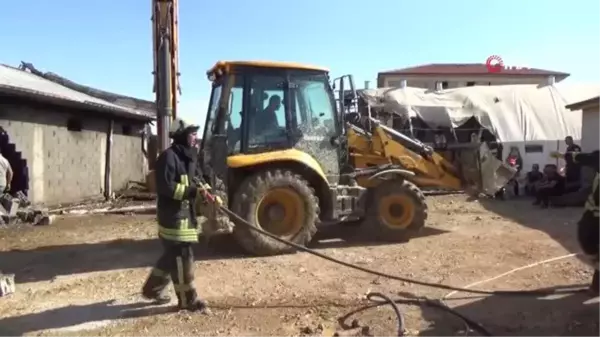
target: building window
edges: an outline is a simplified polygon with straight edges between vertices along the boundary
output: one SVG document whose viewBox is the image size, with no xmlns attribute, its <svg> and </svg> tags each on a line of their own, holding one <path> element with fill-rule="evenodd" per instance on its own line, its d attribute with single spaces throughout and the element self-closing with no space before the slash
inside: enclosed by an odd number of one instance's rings
<svg viewBox="0 0 600 337">
<path fill-rule="evenodd" d="M 131 125 L 123 125 L 122 128 L 122 134 L 125 135 L 131 135 L 132 133 L 132 129 Z"/>
<path fill-rule="evenodd" d="M 449 86 L 447 81 L 443 81 L 442 84 L 442 89 L 447 89 L 448 87 Z"/>
<path fill-rule="evenodd" d="M 388 87 L 400 87 L 401 81 L 397 80 L 390 80 L 392 81 L 388 81 Z"/>
<path fill-rule="evenodd" d="M 525 153 L 542 153 L 544 152 L 543 145 L 535 144 L 528 144 L 530 145 L 525 145 Z"/>
<path fill-rule="evenodd" d="M 475 86 L 475 82 L 467 82 L 466 85 L 468 87 L 470 87 Z"/>
<path fill-rule="evenodd" d="M 80 119 L 74 118 L 69 118 L 67 121 L 67 129 L 70 131 L 78 132 L 82 131 L 82 122 Z"/>
</svg>

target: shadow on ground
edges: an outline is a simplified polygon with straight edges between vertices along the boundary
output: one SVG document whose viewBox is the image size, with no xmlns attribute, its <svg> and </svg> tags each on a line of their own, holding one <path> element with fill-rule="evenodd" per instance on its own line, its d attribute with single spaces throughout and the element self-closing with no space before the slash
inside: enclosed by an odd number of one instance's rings
<svg viewBox="0 0 600 337">
<path fill-rule="evenodd" d="M 119 319 L 136 318 L 162 314 L 174 311 L 174 307 L 161 307 L 151 306 L 147 303 L 138 303 L 119 305 L 114 305 L 112 300 L 86 305 L 73 305 L 25 315 L 5 318 L 0 319 L 0 335 L 7 336 L 21 336 L 27 333 L 46 330 L 69 328 L 76 332 L 79 326 L 85 324 L 86 328 L 92 328 L 102 326 L 102 321 L 107 321 Z"/>
<path fill-rule="evenodd" d="M 448 305 L 453 308 L 456 312 L 481 325 L 492 335 L 497 336 L 598 336 L 599 332 L 598 317 L 600 313 L 597 298 L 593 301 L 587 293 L 562 294 L 560 298 L 543 298 L 528 296 L 510 296 L 496 295 L 480 298 L 470 298 L 471 302 L 467 304 L 457 304 L 456 300 L 448 299 Z M 467 329 L 465 323 L 459 318 L 438 308 L 428 305 L 421 305 L 420 309 L 422 320 L 421 326 L 416 326 L 414 321 L 407 320 L 405 329 L 412 332 L 417 331 L 420 336 L 469 336 L 484 335 L 479 332 Z M 389 314 L 393 313 L 391 306 L 382 306 L 379 311 L 372 309 L 356 312 L 348 312 L 352 315 L 340 316 L 340 325 L 348 325 L 353 319 L 357 319 L 363 324 L 374 328 L 375 333 L 384 326 L 390 328 Z M 402 312 L 408 312 L 405 305 L 400 303 L 399 307 Z M 395 318 L 393 324 L 397 326 Z"/>
<path fill-rule="evenodd" d="M 541 209 L 539 206 L 532 205 L 532 200 L 527 198 L 519 198 L 507 200 L 483 199 L 477 200 L 485 209 L 498 215 L 516 222 L 523 226 L 544 232 L 559 243 L 569 251 L 575 253 L 581 252 L 576 237 L 576 224 L 583 212 L 583 208 L 578 207 Z"/>
<path fill-rule="evenodd" d="M 547 336 L 551 335 L 574 336 L 598 336 L 599 332 L 598 318 L 600 313 L 597 301 L 592 301 L 588 293 L 576 293 L 557 298 L 522 297 L 495 295 L 477 300 L 472 303 L 456 306 L 450 300 L 448 304 L 461 314 L 481 324 L 494 335 Z M 427 306 L 422 312 L 423 318 L 431 324 L 425 331 L 421 331 L 420 335 L 436 336 L 447 335 L 453 335 L 465 330 L 463 322 L 457 318 Z"/>
<path fill-rule="evenodd" d="M 2 252 L 2 272 L 15 274 L 16 283 L 43 281 L 51 280 L 60 275 L 68 275 L 92 272 L 132 268 L 149 267 L 157 260 L 162 249 L 159 239 L 132 240 L 123 239 L 96 243 L 48 246 L 28 250 L 14 250 Z M 202 242 L 194 247 L 195 255 L 197 260 L 206 260 L 240 258 L 251 258 L 235 242 L 231 236 L 212 237 L 210 243 Z M 311 245 L 312 249 L 338 248 L 379 244 L 362 240 L 353 235 L 349 228 L 344 229 L 327 229 L 317 237 Z M 438 235 L 445 232 L 427 227 L 418 236 Z M 330 242 L 326 241 L 337 238 L 338 240 Z"/>
</svg>

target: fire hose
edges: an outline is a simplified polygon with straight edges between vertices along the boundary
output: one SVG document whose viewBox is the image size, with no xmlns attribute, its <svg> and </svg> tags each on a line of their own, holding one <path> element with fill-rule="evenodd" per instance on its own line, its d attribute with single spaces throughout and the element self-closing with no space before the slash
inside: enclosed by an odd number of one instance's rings
<svg viewBox="0 0 600 337">
<path fill-rule="evenodd" d="M 421 297 L 392 299 L 384 294 L 373 292 L 367 294 L 367 299 L 375 303 L 351 312 L 339 321 L 342 322 L 351 315 L 364 310 L 388 304 L 392 307 L 398 319 L 398 336 L 405 336 L 405 320 L 397 304 L 403 304 L 423 306 L 428 306 L 442 310 L 461 319 L 467 328 L 466 331 L 473 330 L 485 336 L 492 336 L 494 335 L 479 323 L 466 317 L 445 304 L 443 300 L 458 292 L 485 295 L 520 296 L 545 296 L 557 294 L 570 294 L 588 291 L 581 285 L 557 288 L 558 287 L 527 290 L 496 290 L 492 291 L 472 289 L 469 287 L 492 280 L 516 271 L 573 256 L 578 254 L 571 254 L 539 262 L 522 267 L 496 277 L 465 287 L 457 287 L 449 285 L 429 282 L 390 274 L 356 265 L 327 255 L 306 247 L 284 239 L 251 224 L 224 206 L 219 206 L 220 210 L 227 215 L 234 224 L 247 227 L 252 230 L 296 249 L 349 268 L 385 278 L 423 286 L 452 291 L 439 300 Z M 207 200 L 214 202 L 215 196 L 206 193 Z"/>
</svg>

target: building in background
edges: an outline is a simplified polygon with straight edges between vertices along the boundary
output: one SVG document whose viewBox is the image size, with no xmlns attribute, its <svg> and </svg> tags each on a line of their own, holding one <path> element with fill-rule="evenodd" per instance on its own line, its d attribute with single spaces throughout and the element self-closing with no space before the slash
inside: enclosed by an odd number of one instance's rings
<svg viewBox="0 0 600 337">
<path fill-rule="evenodd" d="M 77 84 L 54 74 L 39 72 L 29 64 L 22 64 L 19 69 L 0 64 L 0 151 L 9 161 L 15 173 L 11 192 L 25 191 L 33 203 L 51 205 L 72 203 L 103 196 L 108 197 L 115 191 L 126 187 L 130 181 L 144 181 L 148 168 L 146 156 L 146 138 L 148 125 L 156 116 L 154 103 L 95 89 Z"/>
<path fill-rule="evenodd" d="M 600 149 L 600 95 L 592 98 L 565 106 L 567 109 L 572 110 L 574 114 L 581 110 L 582 117 L 581 142 L 582 151 L 587 152 L 591 152 Z M 589 168 L 584 168 L 582 177 L 584 184 L 592 182 L 595 175 L 595 172 Z"/>
<path fill-rule="evenodd" d="M 488 69 L 485 64 L 429 64 L 424 65 L 394 70 L 385 71 L 378 73 L 378 87 L 401 87 L 405 86 L 428 89 L 443 89 L 483 85 L 532 84 L 545 84 L 559 82 L 567 78 L 569 74 L 561 72 L 529 68 L 512 68 L 504 69 L 497 73 L 491 73 Z"/>
</svg>

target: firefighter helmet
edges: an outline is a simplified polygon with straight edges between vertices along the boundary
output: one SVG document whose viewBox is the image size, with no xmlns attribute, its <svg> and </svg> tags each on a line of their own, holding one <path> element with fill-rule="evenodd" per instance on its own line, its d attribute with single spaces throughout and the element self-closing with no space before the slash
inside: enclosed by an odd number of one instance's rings
<svg viewBox="0 0 600 337">
<path fill-rule="evenodd" d="M 171 123 L 169 130 L 169 137 L 173 137 L 179 134 L 183 134 L 189 132 L 195 132 L 199 129 L 198 125 L 188 123 L 182 119 L 179 118 L 175 118 Z"/>
</svg>

